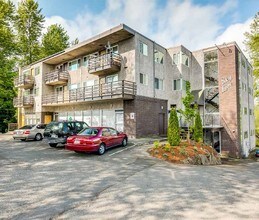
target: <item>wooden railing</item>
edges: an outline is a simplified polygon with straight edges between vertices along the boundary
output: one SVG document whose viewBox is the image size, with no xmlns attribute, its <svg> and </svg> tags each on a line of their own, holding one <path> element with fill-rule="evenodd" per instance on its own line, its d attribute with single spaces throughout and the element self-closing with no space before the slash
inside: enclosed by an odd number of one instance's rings
<svg viewBox="0 0 259 220">
<path fill-rule="evenodd" d="M 30 95 L 21 97 L 16 97 L 13 99 L 13 103 L 14 107 L 20 107 L 33 106 L 34 104 L 34 95 Z"/>
<path fill-rule="evenodd" d="M 114 66 L 116 71 L 117 70 L 120 68 L 121 64 L 121 55 L 114 53 L 108 53 L 95 57 L 93 57 L 89 59 L 88 68 L 88 72 L 91 73 L 92 73 L 104 70 L 111 69 L 112 69 Z"/>
<path fill-rule="evenodd" d="M 61 94 L 53 93 L 48 95 L 44 95 L 42 99 L 42 103 L 43 105 L 54 104 L 58 104 L 74 102 L 82 102 L 95 100 L 108 99 L 114 99 L 118 98 L 129 99 L 133 99 L 136 93 L 136 84 L 133 82 L 132 82 L 124 80 L 120 81 L 109 83 L 102 84 L 75 89 L 66 91 Z"/>
<path fill-rule="evenodd" d="M 48 84 L 54 83 L 57 82 L 67 82 L 69 77 L 69 75 L 68 71 L 54 70 L 56 71 L 54 71 L 47 73 L 46 72 L 45 79 L 45 83 Z"/>
<path fill-rule="evenodd" d="M 33 87 L 34 83 L 34 77 L 30 75 L 23 75 L 16 77 L 14 80 L 14 86 L 17 87 L 25 87 L 30 88 L 28 87 Z"/>
</svg>

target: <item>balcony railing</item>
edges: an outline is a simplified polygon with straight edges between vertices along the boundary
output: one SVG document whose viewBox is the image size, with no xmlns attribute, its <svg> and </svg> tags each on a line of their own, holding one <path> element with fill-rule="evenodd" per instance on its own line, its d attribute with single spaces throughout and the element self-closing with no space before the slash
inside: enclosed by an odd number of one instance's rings
<svg viewBox="0 0 259 220">
<path fill-rule="evenodd" d="M 22 88 L 27 89 L 32 88 L 34 85 L 34 77 L 30 75 L 23 75 L 16 77 L 14 80 L 14 86 L 18 88 Z"/>
<path fill-rule="evenodd" d="M 219 114 L 206 114 L 202 115 L 201 113 L 200 117 L 201 115 L 202 123 L 203 127 L 209 127 L 211 128 L 222 127 L 221 119 Z M 186 122 L 182 117 L 180 121 L 180 126 L 183 127 L 187 127 L 187 123 Z"/>
<path fill-rule="evenodd" d="M 109 53 L 105 54 L 95 57 L 89 59 L 88 70 L 88 72 L 94 74 L 99 75 L 110 74 L 119 71 L 121 66 L 121 57 L 119 54 L 113 53 Z"/>
<path fill-rule="evenodd" d="M 42 103 L 44 105 L 52 105 L 67 104 L 75 102 L 83 102 L 99 100 L 118 99 L 134 99 L 134 97 L 136 93 L 136 84 L 133 82 L 122 80 L 124 81 L 120 81 L 109 83 L 101 84 L 93 86 L 84 87 L 67 91 L 62 93 L 62 94 L 53 93 L 48 95 L 43 96 Z"/>
<path fill-rule="evenodd" d="M 13 103 L 14 107 L 30 107 L 34 105 L 34 96 L 32 95 L 27 95 L 29 96 L 17 97 L 13 99 Z"/>
<path fill-rule="evenodd" d="M 68 71 L 54 70 L 56 71 L 54 71 L 47 73 L 46 72 L 45 79 L 45 84 L 50 85 L 62 85 L 67 83 L 68 81 L 69 75 Z"/>
</svg>

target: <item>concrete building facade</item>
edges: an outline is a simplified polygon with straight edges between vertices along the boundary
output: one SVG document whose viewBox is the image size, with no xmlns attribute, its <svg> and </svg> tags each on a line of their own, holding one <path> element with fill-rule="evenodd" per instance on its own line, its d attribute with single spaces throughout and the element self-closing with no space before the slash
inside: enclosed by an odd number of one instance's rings
<svg viewBox="0 0 259 220">
<path fill-rule="evenodd" d="M 168 114 L 171 107 L 183 108 L 182 99 L 185 94 L 185 82 L 189 81 L 203 120 L 205 141 L 215 147 L 219 152 L 228 151 L 235 156 L 247 156 L 248 152 L 255 146 L 254 114 L 251 66 L 235 42 L 191 52 L 183 46 L 173 47 L 167 49 L 125 25 L 122 24 L 92 38 L 51 56 L 25 67 L 20 68 L 19 75 L 15 80 L 14 84 L 18 89 L 18 97 L 14 99 L 14 104 L 18 109 L 18 122 L 19 126 L 26 124 L 39 122 L 46 123 L 55 120 L 82 120 L 93 126 L 111 126 L 124 131 L 132 138 L 150 135 L 165 135 L 167 132 Z M 180 126 L 185 127 L 184 119 L 180 117 Z"/>
</svg>

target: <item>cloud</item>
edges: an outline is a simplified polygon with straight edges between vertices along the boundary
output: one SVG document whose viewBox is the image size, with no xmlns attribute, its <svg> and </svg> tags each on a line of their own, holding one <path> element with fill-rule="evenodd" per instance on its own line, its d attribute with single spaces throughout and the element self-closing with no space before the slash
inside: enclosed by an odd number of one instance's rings
<svg viewBox="0 0 259 220">
<path fill-rule="evenodd" d="M 238 16 L 236 10 L 238 4 L 238 0 L 227 0 L 221 6 L 217 3 L 213 4 L 199 4 L 195 3 L 191 0 L 168 0 L 163 4 L 158 0 L 106 0 L 105 9 L 98 13 L 85 9 L 82 13 L 78 14 L 71 20 L 58 16 L 46 17 L 45 28 L 52 24 L 59 23 L 66 29 L 71 39 L 79 38 L 80 41 L 88 39 L 121 23 L 124 23 L 165 47 L 170 47 L 182 44 L 191 50 L 194 50 L 213 45 L 220 42 L 237 41 L 243 50 L 243 32 L 246 31 L 250 20 L 248 20 L 244 23 L 233 24 L 226 28 L 223 26 L 224 19 L 231 20 Z"/>
<path fill-rule="evenodd" d="M 244 34 L 245 32 L 249 32 L 250 28 L 250 24 L 252 23 L 253 19 L 254 18 L 249 18 L 243 23 L 238 23 L 230 25 L 224 32 L 215 39 L 215 43 L 217 44 L 221 44 L 225 42 L 227 42 L 236 41 L 239 46 L 244 53 L 245 51 L 245 54 L 248 58 L 248 53 L 246 52 L 246 48 L 244 44 L 245 37 Z"/>
</svg>

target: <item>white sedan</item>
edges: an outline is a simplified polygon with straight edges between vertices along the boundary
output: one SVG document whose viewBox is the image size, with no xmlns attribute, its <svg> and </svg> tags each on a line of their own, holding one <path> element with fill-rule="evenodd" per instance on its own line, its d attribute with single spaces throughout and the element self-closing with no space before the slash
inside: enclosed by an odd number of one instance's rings
<svg viewBox="0 0 259 220">
<path fill-rule="evenodd" d="M 46 124 L 33 124 L 31 125 L 26 125 L 18 129 L 13 132 L 13 138 L 16 139 L 24 141 L 29 140 L 34 140 L 38 141 L 42 140 L 43 136 L 43 133 L 46 126 Z"/>
</svg>

